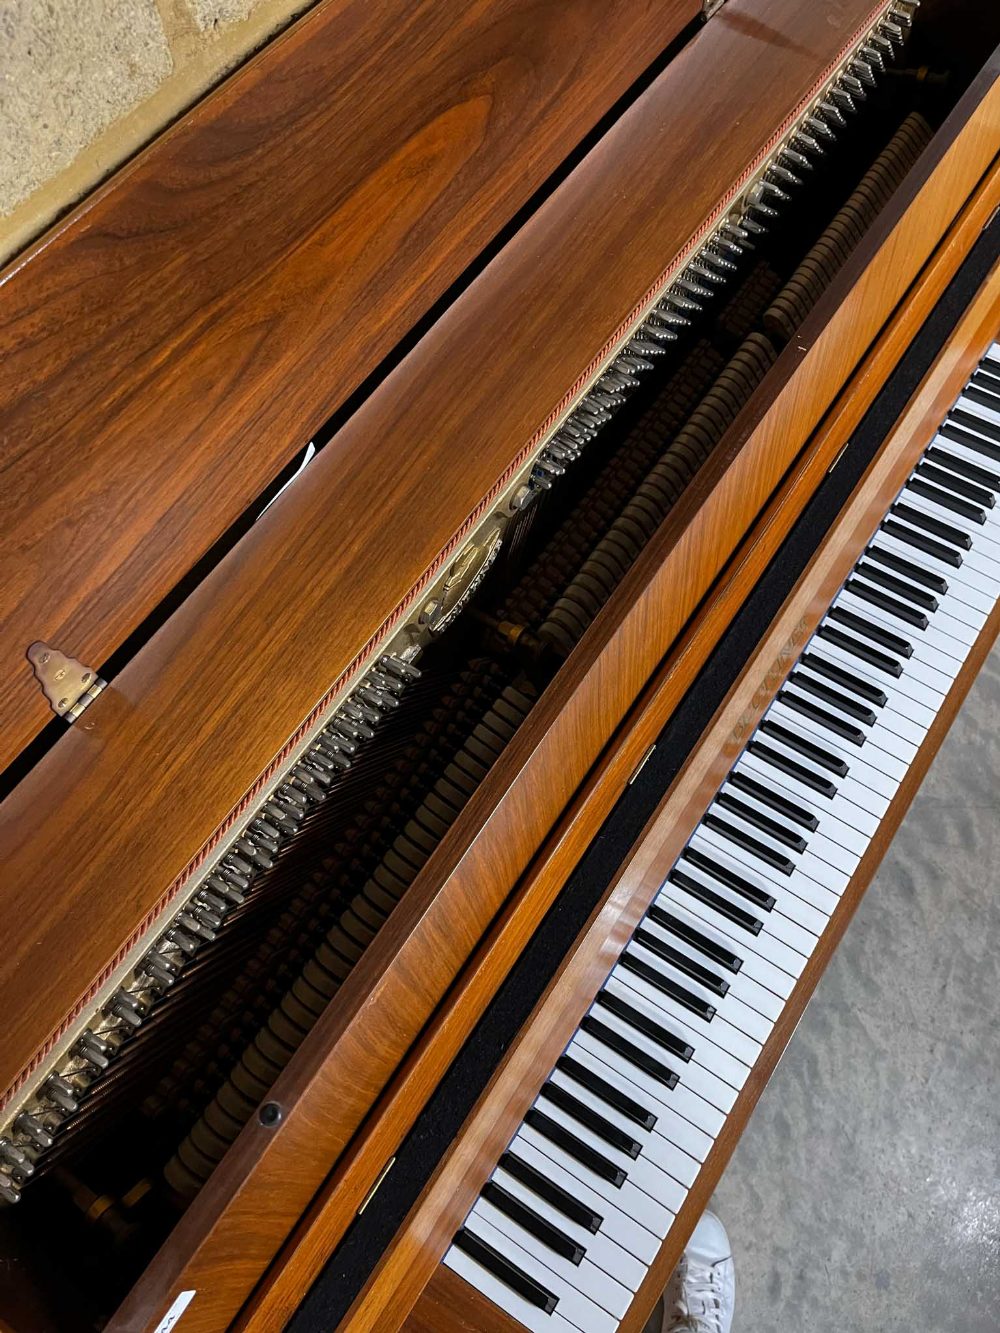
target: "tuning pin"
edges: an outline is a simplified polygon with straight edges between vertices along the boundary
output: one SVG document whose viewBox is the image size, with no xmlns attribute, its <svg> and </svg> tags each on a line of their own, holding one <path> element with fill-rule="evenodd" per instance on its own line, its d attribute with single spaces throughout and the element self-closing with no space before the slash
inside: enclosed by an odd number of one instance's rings
<svg viewBox="0 0 1000 1333">
<path fill-rule="evenodd" d="M 898 24 L 887 17 L 883 17 L 877 27 L 877 33 L 891 42 L 894 48 L 897 46 L 902 47 L 905 43 L 905 37 L 902 29 Z"/>
<path fill-rule="evenodd" d="M 853 63 L 859 63 L 864 62 L 871 69 L 876 69 L 883 74 L 885 70 L 885 52 L 876 46 L 870 39 L 869 42 L 860 48 L 850 68 L 853 68 Z"/>
<path fill-rule="evenodd" d="M 548 450 L 543 450 L 538 456 L 535 461 L 536 468 L 541 469 L 548 477 L 557 478 L 565 475 L 566 469 L 556 460 L 548 455 Z"/>
<path fill-rule="evenodd" d="M 774 183 L 772 177 L 783 183 L 794 187 L 802 185 L 802 179 L 784 166 L 779 161 L 771 164 L 767 169 L 765 179 L 767 183 Z"/>
<path fill-rule="evenodd" d="M 853 96 L 842 86 L 842 82 L 832 86 L 829 91 L 829 98 L 837 105 L 844 108 L 849 112 L 853 114 L 857 113 L 857 109 Z"/>
<path fill-rule="evenodd" d="M 166 942 L 168 946 L 172 947 L 185 956 L 190 957 L 197 953 L 198 947 L 196 939 L 175 925 L 170 925 L 165 932 L 160 943 Z"/>
<path fill-rule="evenodd" d="M 720 226 L 718 234 L 735 242 L 744 249 L 752 250 L 754 247 L 750 239 L 750 231 L 734 218 L 727 218 Z"/>
<path fill-rule="evenodd" d="M 843 75 L 847 88 L 852 91 L 852 84 L 847 80 L 854 79 L 858 82 L 859 87 L 873 89 L 877 87 L 877 82 L 874 69 L 871 64 L 857 56 L 848 65 L 848 72 Z"/>
<path fill-rule="evenodd" d="M 846 126 L 847 122 L 846 118 L 838 105 L 828 96 L 819 101 L 816 106 L 816 111 L 822 116 L 841 126 Z M 831 88 L 831 94 L 835 93 L 837 89 Z"/>
<path fill-rule="evenodd" d="M 784 168 L 789 163 L 798 170 L 808 172 L 813 170 L 814 166 L 807 156 L 787 145 L 779 153 L 779 164 Z"/>
<path fill-rule="evenodd" d="M 668 307 L 664 308 L 660 302 L 654 314 L 650 315 L 647 322 L 656 321 L 657 327 L 665 327 L 669 329 L 681 329 L 690 327 L 691 320 Z"/>
<path fill-rule="evenodd" d="M 75 1047 L 75 1053 L 98 1071 L 102 1071 L 107 1068 L 114 1053 L 114 1046 L 88 1028 L 82 1035 Z"/>
<path fill-rule="evenodd" d="M 35 1169 L 34 1165 L 24 1150 L 5 1138 L 0 1138 L 0 1161 L 8 1170 L 13 1180 L 18 1184 L 22 1183 L 33 1175 Z"/>
<path fill-rule="evenodd" d="M 897 24 L 902 28 L 911 28 L 913 24 L 913 16 L 912 12 L 901 4 L 898 3 L 886 11 L 883 21 L 888 20 Z"/>
<path fill-rule="evenodd" d="M 825 155 L 825 150 L 816 137 L 800 128 L 790 138 L 789 143 L 794 149 L 803 153 L 809 153 L 819 156 Z"/>
<path fill-rule="evenodd" d="M 678 335 L 673 328 L 669 327 L 659 315 L 651 315 L 645 320 L 640 330 L 641 336 L 645 338 L 651 337 L 662 343 L 667 343 L 677 341 Z"/>
<path fill-rule="evenodd" d="M 147 1013 L 146 1007 L 138 997 L 121 987 L 112 998 L 107 1007 L 108 1014 L 119 1019 L 128 1026 L 134 1029 L 140 1026 Z"/>
<path fill-rule="evenodd" d="M 142 960 L 140 967 L 149 979 L 160 989 L 165 990 L 173 986 L 177 978 L 178 969 L 165 955 L 154 949 L 149 952 Z"/>
<path fill-rule="evenodd" d="M 616 367 L 627 369 L 629 373 L 636 374 L 653 369 L 653 363 L 647 360 L 629 347 L 619 354 L 615 363 Z"/>
<path fill-rule="evenodd" d="M 53 1135 L 49 1132 L 41 1120 L 27 1112 L 21 1112 L 16 1119 L 13 1126 L 15 1132 L 31 1142 L 37 1149 L 48 1149 L 54 1141 Z"/>
<path fill-rule="evenodd" d="M 0 1196 L 8 1205 L 16 1205 L 20 1200 L 21 1194 L 15 1183 L 7 1176 L 0 1171 Z"/>
<path fill-rule="evenodd" d="M 72 1114 L 79 1109 L 78 1090 L 71 1082 L 57 1074 L 53 1074 L 41 1085 L 40 1095 L 61 1110 L 68 1114 Z"/>
<path fill-rule="evenodd" d="M 813 114 L 805 116 L 803 123 L 814 134 L 821 139 L 832 141 L 836 140 L 836 135 L 829 123 L 820 116 Z"/>
<path fill-rule="evenodd" d="M 644 357 L 664 355 L 666 349 L 654 341 L 637 334 L 632 337 L 627 345 L 628 349 L 636 352 Z"/>
</svg>

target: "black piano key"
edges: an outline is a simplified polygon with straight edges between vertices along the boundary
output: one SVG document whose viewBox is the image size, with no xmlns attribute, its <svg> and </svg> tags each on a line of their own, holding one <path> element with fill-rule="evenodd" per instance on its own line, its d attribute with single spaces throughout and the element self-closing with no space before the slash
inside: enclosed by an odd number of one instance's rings
<svg viewBox="0 0 1000 1333">
<path fill-rule="evenodd" d="M 775 899 L 771 895 L 726 866 L 714 857 L 696 848 L 686 847 L 682 854 L 683 858 L 712 876 L 763 910 L 769 912 L 774 909 Z"/>
<path fill-rule="evenodd" d="M 650 1076 L 670 1089 L 674 1088 L 678 1081 L 678 1075 L 666 1065 L 591 1015 L 587 1014 L 579 1026 L 611 1051 L 642 1070 Z"/>
<path fill-rule="evenodd" d="M 881 709 L 887 702 L 887 694 L 867 680 L 853 674 L 847 669 L 814 652 L 805 652 L 801 659 L 801 663 L 808 666 L 812 671 L 855 693 Z"/>
<path fill-rule="evenodd" d="M 948 469 L 936 466 L 927 459 L 919 464 L 917 473 L 927 481 L 974 503 L 981 510 L 995 508 L 995 497 L 991 491 L 976 483 Z"/>
<path fill-rule="evenodd" d="M 873 726 L 877 720 L 877 714 L 864 704 L 814 678 L 803 671 L 796 669 L 790 678 L 797 688 L 809 692 L 847 715 L 855 718 L 867 726 Z"/>
<path fill-rule="evenodd" d="M 536 1107 L 532 1107 L 527 1113 L 524 1122 L 580 1164 L 615 1187 L 620 1188 L 627 1178 L 626 1172 Z"/>
<path fill-rule="evenodd" d="M 729 983 L 717 974 L 682 951 L 640 926 L 633 935 L 633 941 L 640 944 L 721 998 L 728 993 Z"/>
<path fill-rule="evenodd" d="M 883 531 L 900 541 L 926 553 L 942 563 L 948 564 L 956 568 L 961 566 L 963 559 L 959 551 L 933 539 L 924 533 L 887 518 L 880 527 Z"/>
<path fill-rule="evenodd" d="M 696 948 L 703 954 L 731 973 L 738 973 L 742 965 L 742 959 L 686 922 L 653 903 L 647 913 L 648 918 L 663 929 Z"/>
<path fill-rule="evenodd" d="M 509 1149 L 500 1158 L 498 1165 L 511 1176 L 570 1220 L 593 1234 L 597 1234 L 603 1224 L 603 1216 L 579 1201 Z"/>
<path fill-rule="evenodd" d="M 947 544 L 962 550 L 971 550 L 972 539 L 966 532 L 902 502 L 897 502 L 892 507 L 891 513 L 908 523 L 925 531 Z"/>
<path fill-rule="evenodd" d="M 926 458 L 953 473 L 957 473 L 981 488 L 989 491 L 1000 492 L 1000 475 L 972 463 L 936 445 L 932 445 L 927 449 Z"/>
<path fill-rule="evenodd" d="M 996 397 L 1000 396 L 1000 374 L 993 372 L 988 362 L 984 361 L 972 375 L 972 382 Z M 995 410 L 1000 410 L 999 404 Z"/>
<path fill-rule="evenodd" d="M 899 597 L 932 613 L 938 610 L 939 604 L 937 597 L 922 587 L 917 587 L 889 572 L 874 561 L 865 559 L 856 566 L 857 573 L 870 582 L 874 582 Z"/>
<path fill-rule="evenodd" d="M 846 587 L 856 597 L 878 607 L 920 630 L 926 630 L 929 623 L 926 614 L 909 606 L 879 589 L 871 586 L 856 578 L 852 578 L 847 581 Z"/>
<path fill-rule="evenodd" d="M 786 875 L 792 875 L 795 864 L 788 858 L 760 841 L 742 829 L 710 812 L 703 817 L 702 824 L 718 833 L 729 841 Z"/>
<path fill-rule="evenodd" d="M 906 559 L 895 552 L 876 545 L 870 545 L 864 553 L 871 561 L 875 561 L 912 581 L 923 585 L 939 596 L 947 595 L 949 586 L 947 580 L 942 576 Z"/>
<path fill-rule="evenodd" d="M 772 808 L 794 823 L 813 831 L 818 827 L 818 819 L 813 814 L 786 797 L 774 791 L 747 774 L 740 772 L 732 772 L 727 779 L 728 783 Z"/>
<path fill-rule="evenodd" d="M 825 728 L 856 746 L 862 746 L 866 738 L 862 730 L 786 687 L 781 690 L 778 696 L 787 707 Z"/>
<path fill-rule="evenodd" d="M 951 412 L 948 419 L 939 429 L 939 434 L 983 455 L 995 461 L 1000 461 L 1000 429 L 993 423 L 984 420 L 974 414 L 955 407 Z"/>
<path fill-rule="evenodd" d="M 633 1138 L 560 1085 L 547 1081 L 540 1091 L 540 1097 L 550 1101 L 605 1142 L 634 1159 L 638 1157 L 642 1148 L 641 1143 Z"/>
<path fill-rule="evenodd" d="M 1000 411 L 1000 399 L 994 394 L 988 391 L 981 383 L 968 384 L 961 397 L 996 411 Z"/>
<path fill-rule="evenodd" d="M 864 661 L 895 677 L 902 676 L 903 669 L 899 661 L 863 642 L 843 633 L 834 626 L 824 623 L 817 632 L 819 637 L 823 638 Z"/>
<path fill-rule="evenodd" d="M 862 637 L 885 648 L 897 658 L 908 658 L 912 656 L 912 645 L 900 636 L 876 623 L 869 620 L 846 608 L 835 606 L 828 612 L 828 617 L 846 626 Z"/>
<path fill-rule="evenodd" d="M 841 777 L 845 777 L 849 771 L 846 762 L 805 738 L 767 717 L 762 723 L 760 729 L 763 733 L 779 740 L 790 748 L 807 757 L 821 767 Z"/>
<path fill-rule="evenodd" d="M 806 850 L 806 840 L 798 833 L 763 813 L 753 806 L 735 796 L 724 788 L 716 798 L 717 804 L 737 815 L 778 841 L 800 853 Z"/>
<path fill-rule="evenodd" d="M 949 510 L 981 525 L 985 524 L 986 516 L 983 509 L 947 491 L 938 488 L 917 477 L 910 480 L 904 489 L 915 494 L 920 495 L 942 508 Z"/>
<path fill-rule="evenodd" d="M 559 1299 L 550 1291 L 514 1265 L 490 1245 L 483 1241 L 466 1227 L 462 1227 L 452 1240 L 456 1246 L 500 1281 L 532 1305 L 543 1310 L 547 1314 L 554 1313 Z"/>
<path fill-rule="evenodd" d="M 615 994 L 603 990 L 596 996 L 596 1003 L 607 1009 L 687 1063 L 693 1054 L 693 1050 L 687 1042 L 661 1026 Z M 667 977 L 663 979 L 671 982 L 674 990 L 663 989 L 685 1007 L 707 1021 L 714 1017 L 715 1009 Z M 634 957 L 631 964 L 640 963 L 641 967 L 630 966 L 628 970 L 634 971 L 636 975 L 644 975 L 641 969 L 647 966 Z M 627 952 L 620 959 L 623 965 Z"/>
<path fill-rule="evenodd" d="M 681 871 L 673 869 L 668 876 L 669 881 L 715 911 L 732 923 L 755 935 L 759 934 L 763 925 L 762 921 Z"/>
<path fill-rule="evenodd" d="M 675 1000 L 705 1022 L 711 1022 L 716 1013 L 716 1008 L 676 982 L 653 965 L 641 958 L 631 950 L 627 950 L 620 958 L 621 966 L 654 987 Z M 647 1017 L 644 1022 L 656 1027 Z M 653 1036 L 652 1031 L 647 1034 Z"/>
<path fill-rule="evenodd" d="M 809 787 L 828 799 L 832 799 L 836 794 L 837 788 L 832 782 L 758 740 L 753 740 L 748 747 L 749 751 L 782 773 Z"/>
<path fill-rule="evenodd" d="M 622 1115 L 638 1124 L 647 1131 L 652 1131 L 657 1122 L 657 1116 L 617 1088 L 571 1056 L 565 1054 L 555 1063 L 558 1069 Z"/>
<path fill-rule="evenodd" d="M 481 1197 L 548 1249 L 575 1265 L 580 1265 L 585 1255 L 585 1249 L 558 1229 L 495 1181 L 490 1180 L 483 1189 Z"/>
</svg>

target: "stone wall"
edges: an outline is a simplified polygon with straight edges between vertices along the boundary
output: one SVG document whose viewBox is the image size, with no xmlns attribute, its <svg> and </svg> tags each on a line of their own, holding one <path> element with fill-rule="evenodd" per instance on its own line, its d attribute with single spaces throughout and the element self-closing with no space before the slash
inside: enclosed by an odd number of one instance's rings
<svg viewBox="0 0 1000 1333">
<path fill-rule="evenodd" d="M 313 0 L 0 0 L 0 262 L 9 258 L 234 67 Z"/>
</svg>

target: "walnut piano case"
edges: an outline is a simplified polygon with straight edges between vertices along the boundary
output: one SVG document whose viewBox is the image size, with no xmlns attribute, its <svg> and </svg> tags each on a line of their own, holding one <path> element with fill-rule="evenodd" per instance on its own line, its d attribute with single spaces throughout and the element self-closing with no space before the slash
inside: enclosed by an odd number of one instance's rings
<svg viewBox="0 0 1000 1333">
<path fill-rule="evenodd" d="M 631 101 L 331 437 L 304 474 L 201 579 L 0 806 L 10 939 L 0 974 L 6 1014 L 3 1187 L 13 1202 L 1 1222 L 20 1282 L 4 1315 L 18 1327 L 154 1328 L 186 1291 L 183 1328 L 281 1327 L 360 1208 L 635 764 L 641 727 L 621 726 L 664 657 L 681 642 L 684 663 L 659 702 L 669 712 L 717 643 L 754 568 L 740 559 L 748 533 L 772 552 L 821 475 L 823 417 L 859 415 L 995 204 L 1000 60 L 979 58 L 999 37 L 973 6 L 961 24 L 930 4 L 805 6 L 794 0 L 729 0 Z M 448 1242 L 446 1214 L 407 1275 L 409 1248 L 396 1246 L 351 1318 L 361 1327 L 399 1327 Z M 303 440 L 334 404 L 328 392 L 307 410 L 287 402 L 282 435 Z M 61 1290 L 46 1294 L 32 1263 L 61 1253 Z M 311 342 L 291 331 L 283 364 L 316 355 Z M 558 824 L 588 778 L 592 800 Z M 891 318 L 893 339 L 868 355 Z M 118 645 L 112 628 L 92 664 Z"/>
</svg>

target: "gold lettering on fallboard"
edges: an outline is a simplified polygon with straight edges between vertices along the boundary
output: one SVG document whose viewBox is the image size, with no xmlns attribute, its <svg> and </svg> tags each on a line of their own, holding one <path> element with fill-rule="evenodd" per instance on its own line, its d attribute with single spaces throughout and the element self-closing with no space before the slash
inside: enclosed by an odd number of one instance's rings
<svg viewBox="0 0 1000 1333">
<path fill-rule="evenodd" d="M 807 635 L 807 619 L 804 615 L 795 626 L 776 657 L 771 663 L 751 696 L 750 702 L 731 731 L 722 749 L 723 754 L 729 756 L 741 750 L 755 727 L 760 716 L 769 700 L 774 696 L 798 655 L 799 647 Z"/>
</svg>

